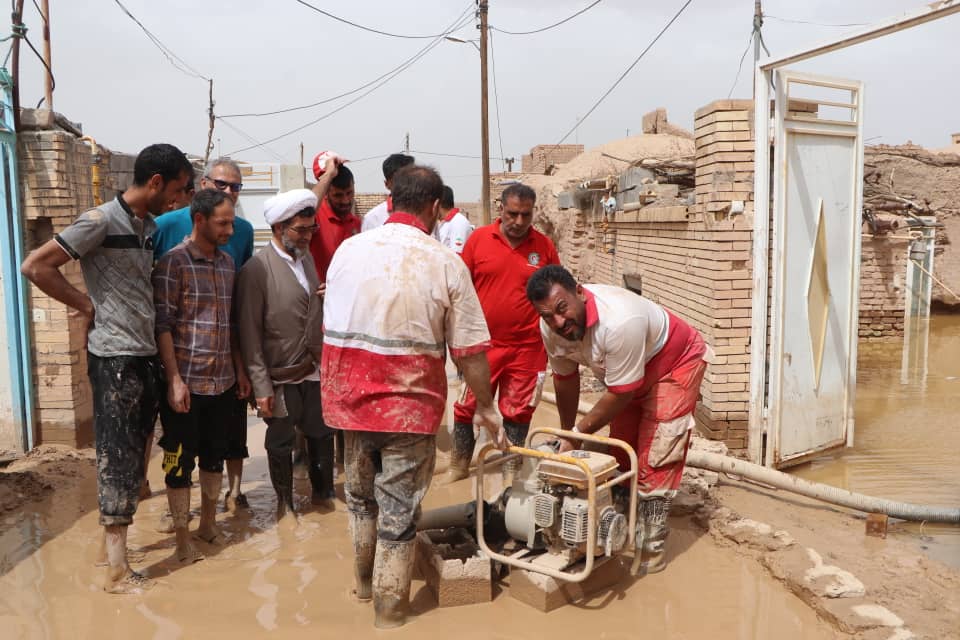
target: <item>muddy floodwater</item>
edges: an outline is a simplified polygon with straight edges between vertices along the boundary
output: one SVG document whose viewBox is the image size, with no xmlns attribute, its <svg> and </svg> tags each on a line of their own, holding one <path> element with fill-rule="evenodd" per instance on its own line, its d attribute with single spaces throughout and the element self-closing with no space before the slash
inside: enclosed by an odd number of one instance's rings
<svg viewBox="0 0 960 640">
<path fill-rule="evenodd" d="M 863 343 L 859 344 L 854 446 L 816 459 L 812 463 L 790 470 L 799 476 L 874 496 L 917 503 L 956 507 L 960 501 L 960 315 L 937 315 L 929 321 L 929 336 L 925 348 L 923 339 L 925 331 L 922 325 L 914 337 L 903 342 Z M 960 566 L 960 530 L 958 526 L 900 523 L 892 529 L 914 539 L 929 555 L 954 566 Z"/>
<path fill-rule="evenodd" d="M 342 501 L 334 513 L 317 513 L 301 502 L 304 511 L 298 529 L 278 529 L 271 516 L 275 503 L 262 450 L 263 424 L 250 428 L 251 454 L 243 485 L 253 509 L 244 515 L 218 514 L 218 520 L 229 539 L 222 549 L 198 543 L 208 558 L 185 568 L 172 561 L 173 537 L 153 531 L 167 500 L 162 490 L 141 504 L 130 533 L 130 547 L 146 556 L 134 566 L 157 580 L 157 586 L 142 596 L 108 596 L 99 591 L 100 571 L 93 566 L 99 533 L 92 471 L 77 483 L 68 483 L 41 502 L 5 516 L 0 535 L 0 637 L 36 639 L 60 638 L 104 640 L 111 638 L 231 638 L 376 637 L 371 605 L 351 601 L 352 555 Z M 544 614 L 509 597 L 506 584 L 492 603 L 441 609 L 422 580 L 414 579 L 412 604 L 415 617 L 407 626 L 388 635 L 398 638 L 631 638 L 644 637 L 761 640 L 772 638 L 816 640 L 838 637 L 830 626 L 755 563 L 717 545 L 701 529 L 679 519 L 667 550 L 671 562 L 666 572 L 629 582 L 580 604 Z M 426 508 L 466 501 L 472 497 L 472 480 L 449 486 L 434 484 L 425 501 Z M 149 468 L 154 490 L 163 487 L 158 455 Z M 195 490 L 193 510 L 199 507 Z M 305 481 L 297 488 L 303 496 Z"/>
</svg>

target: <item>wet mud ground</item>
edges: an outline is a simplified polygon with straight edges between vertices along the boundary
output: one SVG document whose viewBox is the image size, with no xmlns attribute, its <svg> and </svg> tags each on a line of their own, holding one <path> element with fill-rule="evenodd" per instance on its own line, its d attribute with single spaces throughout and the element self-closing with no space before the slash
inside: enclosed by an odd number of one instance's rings
<svg viewBox="0 0 960 640">
<path fill-rule="evenodd" d="M 217 520 L 229 539 L 221 548 L 197 542 L 207 559 L 186 567 L 173 561 L 173 536 L 153 530 L 166 504 L 157 454 L 149 467 L 154 496 L 142 502 L 130 534 L 130 546 L 144 555 L 134 566 L 157 580 L 157 586 L 142 596 L 107 596 L 98 590 L 102 571 L 93 566 L 99 535 L 92 451 L 46 446 L 7 468 L 0 489 L 0 638 L 281 638 L 355 636 L 500 638 L 637 637 L 744 639 L 810 639 L 851 637 L 783 580 L 773 576 L 766 558 L 686 517 L 672 519 L 674 532 L 668 543 L 669 567 L 664 573 L 633 580 L 578 604 L 544 614 L 509 597 L 509 577 L 496 589 L 493 603 L 440 610 L 423 580 L 414 579 L 412 598 L 413 619 L 403 629 L 381 633 L 372 627 L 372 606 L 351 601 L 352 557 L 342 500 L 334 513 L 315 513 L 302 497 L 300 527 L 278 530 L 273 517 L 275 503 L 262 446 L 264 425 L 251 418 L 251 458 L 246 466 L 244 487 L 252 508 L 236 515 L 220 513 Z M 915 367 L 901 379 L 899 344 L 861 345 L 857 414 L 857 445 L 794 470 L 799 475 L 882 497 L 954 505 L 960 495 L 956 418 L 960 393 L 960 320 L 934 320 L 927 366 L 919 378 Z M 876 637 L 960 638 L 960 574 L 937 561 L 959 565 L 960 531 L 953 527 L 895 523 L 887 540 L 864 537 L 862 516 L 722 477 L 712 494 L 727 509 L 789 531 L 801 546 L 817 548 L 827 561 L 843 565 L 866 583 L 869 594 L 905 620 L 916 636 L 899 636 L 878 628 Z M 446 440 L 441 434 L 437 478 L 426 499 L 425 509 L 472 499 L 473 481 L 442 486 Z M 534 423 L 554 427 L 557 420 L 552 406 L 542 404 Z M 193 491 L 193 511 L 199 510 L 199 489 Z M 299 496 L 306 495 L 307 482 L 298 482 Z"/>
<path fill-rule="evenodd" d="M 272 515 L 275 503 L 262 450 L 263 425 L 255 422 L 249 430 L 253 456 L 245 470 L 245 487 L 252 509 L 239 515 L 219 514 L 217 520 L 230 539 L 220 548 L 197 542 L 207 559 L 194 565 L 180 566 L 173 559 L 173 536 L 153 531 L 166 503 L 157 455 L 149 470 L 155 495 L 142 503 L 130 532 L 130 546 L 146 555 L 136 566 L 159 583 L 143 596 L 108 596 L 99 591 L 100 570 L 93 566 L 98 536 L 92 456 L 74 456 L 54 447 L 16 465 L 33 465 L 53 486 L 0 518 L 0 638 L 155 638 L 227 638 L 372 637 L 389 633 L 392 637 L 535 638 L 597 637 L 633 638 L 654 634 L 668 638 L 767 639 L 824 639 L 841 637 L 782 585 L 767 575 L 759 565 L 722 548 L 687 518 L 675 519 L 675 532 L 669 543 L 670 566 L 666 572 L 623 584 L 582 603 L 545 614 L 508 597 L 508 578 L 491 603 L 440 610 L 426 585 L 416 578 L 412 593 L 413 620 L 401 630 L 380 633 L 372 627 L 372 606 L 351 601 L 352 555 L 342 501 L 334 513 L 315 513 L 301 500 L 303 512 L 298 529 L 278 530 Z M 425 501 L 426 508 L 470 500 L 474 483 L 467 479 L 449 487 L 435 482 Z M 193 509 L 199 509 L 199 496 L 194 491 Z M 445 467 L 441 453 L 437 481 Z M 307 488 L 304 480 L 298 487 L 302 496 Z"/>
</svg>

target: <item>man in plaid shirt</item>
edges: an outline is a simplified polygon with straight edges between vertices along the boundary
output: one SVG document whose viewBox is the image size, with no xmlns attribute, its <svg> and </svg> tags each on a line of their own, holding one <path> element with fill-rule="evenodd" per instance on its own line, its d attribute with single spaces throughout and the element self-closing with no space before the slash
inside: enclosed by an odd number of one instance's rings
<svg viewBox="0 0 960 640">
<path fill-rule="evenodd" d="M 196 194 L 191 206 L 194 227 L 191 236 L 164 255 L 154 269 L 153 278 L 157 341 L 168 389 L 159 409 L 164 432 L 159 444 L 164 452 L 163 465 L 179 560 L 186 564 L 204 558 L 192 545 L 188 531 L 191 475 L 196 460 L 199 456 L 201 495 L 201 517 L 196 536 L 207 543 L 219 543 L 221 538 L 215 519 L 231 418 L 237 397 L 246 397 L 250 391 L 250 384 L 240 359 L 232 326 L 232 302 L 236 269 L 232 258 L 220 248 L 233 234 L 234 204 L 226 194 L 215 189 L 205 189 Z"/>
</svg>

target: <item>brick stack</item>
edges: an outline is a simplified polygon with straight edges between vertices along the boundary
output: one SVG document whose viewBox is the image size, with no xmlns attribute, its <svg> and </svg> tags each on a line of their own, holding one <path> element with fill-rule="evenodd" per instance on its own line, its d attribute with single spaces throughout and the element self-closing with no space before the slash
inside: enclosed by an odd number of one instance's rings
<svg viewBox="0 0 960 640">
<path fill-rule="evenodd" d="M 706 371 L 696 415 L 701 431 L 710 438 L 723 440 L 733 451 L 747 447 L 752 286 L 751 274 L 753 149 L 752 128 L 752 102 L 740 100 L 717 101 L 696 112 L 696 203 L 682 212 L 682 207 L 650 205 L 635 212 L 617 213 L 605 228 L 597 230 L 593 281 L 622 285 L 624 273 L 641 273 L 643 294 L 662 304 L 698 329 L 717 355 Z M 744 213 L 730 213 L 733 200 L 744 201 Z"/>
<path fill-rule="evenodd" d="M 70 317 L 66 306 L 50 298 L 31 285 L 30 296 L 32 315 L 34 380 L 40 442 L 85 446 L 92 442 L 92 397 L 86 373 L 85 335 L 80 319 Z M 72 134 L 64 131 L 26 131 L 19 135 L 18 157 L 28 251 L 40 245 L 71 223 L 79 213 L 93 206 L 90 149 Z M 70 283 L 81 290 L 85 289 L 78 261 L 70 261 L 60 269 Z"/>
<path fill-rule="evenodd" d="M 521 159 L 521 169 L 522 173 L 544 174 L 551 165 L 563 164 L 569 161 L 584 151 L 584 146 L 580 144 L 562 144 L 560 145 L 538 145 L 531 148 L 530 154 L 524 154 Z"/>
<path fill-rule="evenodd" d="M 902 336 L 904 328 L 905 300 L 904 277 L 909 241 L 905 239 L 891 238 L 882 236 L 875 238 L 864 238 L 862 243 L 859 318 L 859 340 L 878 341 Z"/>
</svg>

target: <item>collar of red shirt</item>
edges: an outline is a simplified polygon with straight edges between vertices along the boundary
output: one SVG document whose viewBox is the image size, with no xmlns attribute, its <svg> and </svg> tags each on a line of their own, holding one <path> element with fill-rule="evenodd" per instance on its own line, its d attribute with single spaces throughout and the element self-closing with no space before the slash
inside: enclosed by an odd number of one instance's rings
<svg viewBox="0 0 960 640">
<path fill-rule="evenodd" d="M 592 327 L 597 323 L 599 319 L 595 296 L 594 294 L 585 288 L 582 288 L 586 310 L 586 327 L 588 328 Z"/>
<path fill-rule="evenodd" d="M 444 218 L 444 222 L 448 222 L 452 220 L 455 215 L 459 212 L 459 208 L 452 208 Z"/>
<path fill-rule="evenodd" d="M 511 247 L 516 250 L 526 243 L 532 242 L 534 230 L 532 226 L 529 229 L 527 234 L 515 248 L 501 231 L 502 221 L 498 219 L 491 224 L 495 227 L 493 230 L 493 235 L 501 239 Z"/>
<path fill-rule="evenodd" d="M 405 212 L 399 212 L 399 211 L 391 214 L 386 221 L 385 224 L 395 223 L 408 225 L 416 228 L 427 234 L 429 234 L 428 230 L 420 220 L 420 219 L 413 215 Z"/>
</svg>

